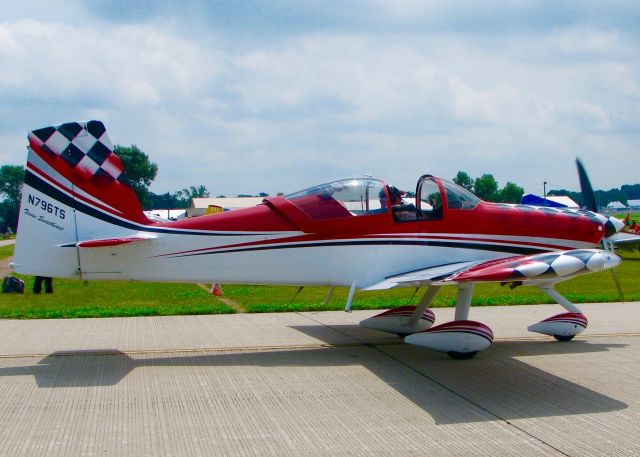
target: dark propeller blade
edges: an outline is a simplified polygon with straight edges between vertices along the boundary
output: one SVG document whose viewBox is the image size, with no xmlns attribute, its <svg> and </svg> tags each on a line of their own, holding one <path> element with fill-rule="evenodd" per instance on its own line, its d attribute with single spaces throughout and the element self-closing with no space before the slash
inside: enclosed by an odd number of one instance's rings
<svg viewBox="0 0 640 457">
<path fill-rule="evenodd" d="M 598 211 L 596 203 L 595 194 L 592 187 L 584 166 L 578 157 L 576 161 L 582 196 L 583 204 L 588 210 L 598 213 Z"/>
<path fill-rule="evenodd" d="M 611 271 L 613 278 L 615 284 L 621 301 L 625 302 L 625 295 L 618 277 L 614 267 L 609 271 Z"/>
<path fill-rule="evenodd" d="M 594 192 L 584 166 L 578 157 L 576 163 L 582 195 L 583 205 L 590 211 L 597 213 L 598 211 Z M 618 232 L 620 228 L 609 219 L 605 225 L 605 232 L 603 242 L 603 247 L 608 251 L 613 252 L 613 244 L 610 245 L 605 239 Z M 621 301 L 625 301 L 624 293 L 621 284 L 617 275 L 615 269 L 611 269 L 612 276 L 621 300 Z"/>
<path fill-rule="evenodd" d="M 613 280 L 619 295 L 620 301 L 625 302 L 625 297 L 623 289 L 617 274 L 616 272 L 616 268 L 612 268 L 611 270 Z M 604 249 L 609 252 L 615 255 L 615 248 L 613 243 L 608 242 L 605 237 L 602 241 Z"/>
</svg>

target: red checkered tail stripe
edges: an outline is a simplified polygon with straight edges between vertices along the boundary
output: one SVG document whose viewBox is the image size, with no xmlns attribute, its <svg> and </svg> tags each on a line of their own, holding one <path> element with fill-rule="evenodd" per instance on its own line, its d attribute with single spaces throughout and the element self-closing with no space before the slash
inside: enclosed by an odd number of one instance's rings
<svg viewBox="0 0 640 457">
<path fill-rule="evenodd" d="M 43 162 L 62 176 L 57 176 L 36 160 L 30 160 L 29 167 L 45 175 L 57 187 L 64 189 L 67 182 L 97 200 L 98 207 L 102 210 L 131 221 L 148 224 L 148 220 L 143 214 L 141 206 L 128 178 L 121 160 L 113 151 L 113 146 L 103 123 L 95 120 L 84 122 L 73 122 L 32 130 L 28 136 L 30 148 Z"/>
</svg>

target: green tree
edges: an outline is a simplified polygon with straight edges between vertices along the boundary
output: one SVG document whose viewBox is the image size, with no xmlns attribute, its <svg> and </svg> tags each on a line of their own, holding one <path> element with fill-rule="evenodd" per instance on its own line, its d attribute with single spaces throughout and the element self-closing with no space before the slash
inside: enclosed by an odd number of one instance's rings
<svg viewBox="0 0 640 457">
<path fill-rule="evenodd" d="M 474 184 L 474 191 L 477 196 L 483 200 L 493 202 L 497 201 L 499 197 L 498 186 L 497 182 L 492 174 L 484 174 L 480 177 L 475 179 Z"/>
<path fill-rule="evenodd" d="M 520 203 L 524 194 L 524 189 L 512 182 L 508 182 L 499 192 L 499 201 L 507 203 Z"/>
<path fill-rule="evenodd" d="M 202 185 L 195 186 L 190 186 L 179 191 L 175 194 L 180 198 L 188 202 L 192 198 L 206 198 L 210 197 L 210 193 L 206 186 Z"/>
<path fill-rule="evenodd" d="M 9 227 L 15 232 L 15 222 L 17 219 L 17 215 L 13 206 L 9 204 L 9 200 L 0 201 L 0 233 L 3 234 L 6 232 Z"/>
<path fill-rule="evenodd" d="M 4 165 L 0 167 L 0 196 L 4 196 L 5 200 L 2 209 L 3 214 L 0 215 L 12 230 L 16 229 L 24 179 L 24 167 L 19 165 Z"/>
<path fill-rule="evenodd" d="M 128 178 L 143 208 L 151 209 L 152 202 L 148 188 L 151 183 L 156 177 L 158 170 L 158 165 L 150 161 L 148 155 L 142 151 L 135 145 L 127 147 L 115 144 L 114 149 L 115 154 L 118 155 L 122 162 Z"/>
<path fill-rule="evenodd" d="M 156 194 L 150 191 L 151 205 L 154 209 L 177 209 L 186 207 L 184 201 L 179 198 L 178 193 L 172 194 L 168 192 L 161 194 Z"/>
<path fill-rule="evenodd" d="M 622 185 L 620 189 L 624 194 L 625 195 L 627 200 L 630 199 L 640 199 L 640 184 L 635 184 L 633 185 Z"/>
<path fill-rule="evenodd" d="M 458 171 L 457 175 L 453 178 L 453 182 L 462 187 L 468 190 L 473 192 L 474 182 L 472 178 L 464 171 Z"/>
</svg>

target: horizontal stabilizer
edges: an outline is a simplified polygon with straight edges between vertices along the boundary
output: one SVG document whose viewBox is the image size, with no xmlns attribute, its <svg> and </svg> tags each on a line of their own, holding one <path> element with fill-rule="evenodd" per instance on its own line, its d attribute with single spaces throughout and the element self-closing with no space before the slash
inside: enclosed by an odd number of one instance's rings
<svg viewBox="0 0 640 457">
<path fill-rule="evenodd" d="M 61 247 L 97 248 L 104 247 L 110 247 L 127 244 L 144 242 L 156 238 L 156 237 L 152 235 L 143 234 L 134 236 L 111 238 L 98 239 L 81 241 L 77 243 L 64 245 Z"/>
</svg>

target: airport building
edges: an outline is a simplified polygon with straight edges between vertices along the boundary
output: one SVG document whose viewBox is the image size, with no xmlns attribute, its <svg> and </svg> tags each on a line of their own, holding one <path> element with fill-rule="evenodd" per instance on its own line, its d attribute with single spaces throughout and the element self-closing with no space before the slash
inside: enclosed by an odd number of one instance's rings
<svg viewBox="0 0 640 457">
<path fill-rule="evenodd" d="M 186 212 L 186 217 L 192 217 L 237 209 L 251 207 L 255 206 L 263 202 L 264 197 L 221 197 L 217 198 L 192 198 Z"/>
<path fill-rule="evenodd" d="M 640 210 L 640 199 L 631 199 L 627 201 L 627 205 L 629 210 Z"/>
</svg>

